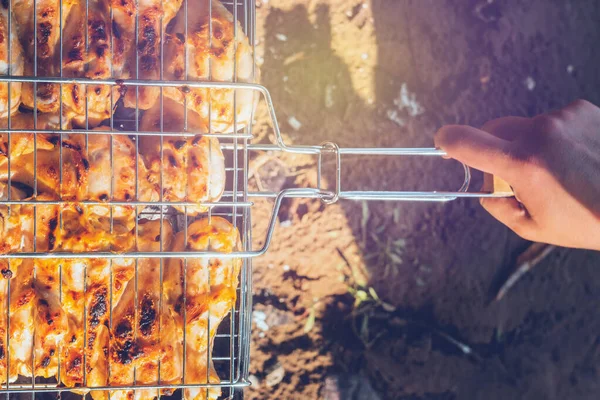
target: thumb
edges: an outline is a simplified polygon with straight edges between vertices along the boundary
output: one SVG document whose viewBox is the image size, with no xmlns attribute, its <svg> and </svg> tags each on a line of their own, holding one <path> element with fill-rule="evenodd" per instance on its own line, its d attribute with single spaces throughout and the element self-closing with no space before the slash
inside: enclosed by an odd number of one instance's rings
<svg viewBox="0 0 600 400">
<path fill-rule="evenodd" d="M 510 152 L 511 142 L 502 139 L 487 132 L 468 126 L 450 125 L 442 128 L 435 134 L 435 146 L 445 151 L 450 157 L 478 170 L 496 175 L 504 179 L 509 180 L 514 175 L 514 171 L 516 166 Z"/>
<path fill-rule="evenodd" d="M 480 198 L 481 206 L 495 218 L 524 239 L 530 240 L 534 240 L 535 230 L 536 224 L 522 204 L 513 197 L 510 198 Z"/>
</svg>

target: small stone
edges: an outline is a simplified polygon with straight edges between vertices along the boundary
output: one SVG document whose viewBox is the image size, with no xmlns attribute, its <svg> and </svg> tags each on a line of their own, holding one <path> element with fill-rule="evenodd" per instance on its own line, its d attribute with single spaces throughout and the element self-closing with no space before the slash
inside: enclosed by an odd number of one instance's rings
<svg viewBox="0 0 600 400">
<path fill-rule="evenodd" d="M 290 220 L 284 220 L 286 221 L 281 221 L 280 223 L 280 227 L 285 228 L 292 226 L 292 221 Z"/>
<path fill-rule="evenodd" d="M 286 82 L 290 79 L 289 78 L 288 76 L 283 76 L 282 80 L 284 81 L 282 82 Z"/>
<path fill-rule="evenodd" d="M 532 91 L 535 89 L 536 85 L 536 81 L 530 76 L 528 76 L 523 82 L 528 91 Z"/>
<path fill-rule="evenodd" d="M 301 129 L 302 125 L 302 124 L 298 119 L 293 116 L 290 116 L 288 119 L 288 123 L 293 129 L 297 131 Z"/>
<path fill-rule="evenodd" d="M 269 325 L 265 322 L 267 317 L 265 313 L 261 311 L 255 310 L 252 314 L 252 318 L 257 328 L 264 332 L 269 330 Z"/>
<path fill-rule="evenodd" d="M 333 107 L 334 103 L 334 98 L 333 94 L 336 88 L 336 85 L 328 84 L 325 89 L 325 108 L 329 108 Z"/>
<path fill-rule="evenodd" d="M 399 114 L 397 110 L 388 110 L 387 112 L 387 116 L 389 120 L 390 120 L 396 124 L 401 127 L 405 127 L 405 122 L 399 115 Z"/>
<path fill-rule="evenodd" d="M 366 53 L 362 53 L 361 55 L 361 59 L 363 60 L 367 60 L 369 57 L 370 56 Z"/>
<path fill-rule="evenodd" d="M 282 381 L 285 376 L 285 370 L 281 364 L 278 362 L 270 368 L 267 372 L 266 379 L 265 379 L 267 387 L 273 387 L 277 385 Z"/>
<path fill-rule="evenodd" d="M 276 39 L 283 42 L 287 41 L 288 39 L 286 35 L 281 33 L 276 33 L 278 34 L 275 34 Z"/>
<path fill-rule="evenodd" d="M 283 270 L 286 272 L 290 270 L 290 266 L 286 264 L 286 265 L 283 266 Z"/>
<path fill-rule="evenodd" d="M 325 377 L 325 383 L 323 388 L 323 392 L 324 400 L 342 400 L 339 388 L 339 383 L 337 377 Z"/>
</svg>

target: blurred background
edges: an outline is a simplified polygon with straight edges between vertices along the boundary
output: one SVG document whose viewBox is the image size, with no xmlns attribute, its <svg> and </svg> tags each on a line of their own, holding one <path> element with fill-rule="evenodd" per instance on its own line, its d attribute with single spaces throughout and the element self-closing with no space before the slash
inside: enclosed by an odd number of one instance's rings
<svg viewBox="0 0 600 400">
<path fill-rule="evenodd" d="M 445 204 L 340 202 L 329 207 L 316 200 L 294 199 L 283 203 L 270 252 L 254 261 L 254 300 L 250 399 L 597 399 L 600 392 L 600 254 L 566 249 L 547 250 L 501 299 L 496 299 L 500 286 L 529 256 L 523 252 L 531 247 L 486 214 L 475 200 L 460 200 Z M 330 139 L 343 146 L 431 147 L 436 130 L 447 123 L 480 126 L 488 120 L 506 115 L 533 116 L 565 105 L 580 97 L 600 105 L 600 2 L 592 0 L 257 0 L 258 52 L 263 84 L 270 90 L 286 142 L 297 144 L 317 144 Z M 462 178 L 461 169 L 451 161 L 407 157 L 344 158 L 344 189 L 426 190 L 459 188 Z M 255 157 L 250 164 L 254 188 L 316 187 L 316 158 L 299 155 L 276 157 L 266 154 Z M 254 238 L 263 238 L 272 203 L 259 201 L 253 209 Z M 273 140 L 266 108 L 260 105 L 254 131 L 257 143 Z"/>
</svg>

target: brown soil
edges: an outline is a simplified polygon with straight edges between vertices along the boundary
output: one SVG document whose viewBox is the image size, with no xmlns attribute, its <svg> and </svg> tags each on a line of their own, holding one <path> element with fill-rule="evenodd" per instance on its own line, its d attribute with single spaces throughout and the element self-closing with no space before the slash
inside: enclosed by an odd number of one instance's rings
<svg viewBox="0 0 600 400">
<path fill-rule="evenodd" d="M 295 200 L 284 203 L 270 252 L 254 261 L 254 303 L 258 323 L 253 326 L 251 375 L 256 384 L 245 393 L 249 399 L 596 399 L 600 390 L 600 318 L 594 312 L 600 308 L 600 256 L 595 252 L 558 249 L 522 279 L 500 303 L 490 298 L 527 244 L 487 215 L 474 200 L 445 203 L 369 203 L 367 223 L 362 203 L 344 201 L 327 207 L 315 200 Z M 600 3 L 594 0 L 569 1 L 561 0 L 329 0 L 258 0 L 257 21 L 263 83 L 271 92 L 287 143 L 315 145 L 330 138 L 343 146 L 431 146 L 433 133 L 444 124 L 465 123 L 477 126 L 492 118 L 508 115 L 533 116 L 582 97 L 600 105 L 600 51 Z M 418 158 L 349 158 L 344 158 L 343 189 L 453 189 L 461 183 L 460 169 L 449 161 Z M 308 156 L 280 156 L 287 168 L 272 160 L 257 170 L 262 186 L 276 191 L 283 187 L 316 187 L 316 160 Z M 379 297 L 394 308 L 378 306 L 369 311 L 369 344 L 359 338 L 363 317 L 352 317 L 354 299 L 343 280 L 349 269 L 362 272 Z M 405 239 L 400 261 L 387 266 L 371 254 L 382 252 L 373 235 L 381 241 Z M 273 203 L 260 199 L 253 208 L 255 246 L 261 245 Z M 272 138 L 264 105 L 259 111 L 255 132 L 261 142 Z M 397 100 L 404 86 L 404 100 L 414 98 L 421 108 L 412 108 Z M 286 121 L 294 116 L 302 125 L 297 131 Z M 468 345 L 472 353 L 466 354 L 455 341 Z M 283 380 L 274 379 L 282 371 Z"/>
</svg>

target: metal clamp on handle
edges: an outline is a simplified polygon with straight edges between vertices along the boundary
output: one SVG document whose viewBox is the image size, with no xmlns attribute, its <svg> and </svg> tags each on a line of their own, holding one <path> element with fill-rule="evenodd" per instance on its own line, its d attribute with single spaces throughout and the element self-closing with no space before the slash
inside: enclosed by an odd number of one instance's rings
<svg viewBox="0 0 600 400">
<path fill-rule="evenodd" d="M 335 191 L 321 197 L 321 201 L 326 204 L 332 204 L 338 202 L 341 191 L 341 159 L 340 148 L 336 143 L 328 141 L 321 144 L 322 150 L 319 154 L 318 161 L 318 173 L 317 178 L 318 182 L 317 185 L 319 190 L 323 191 L 321 184 L 322 168 L 322 158 L 323 153 L 334 153 L 336 161 L 335 169 L 336 167 L 335 180 Z"/>
</svg>

